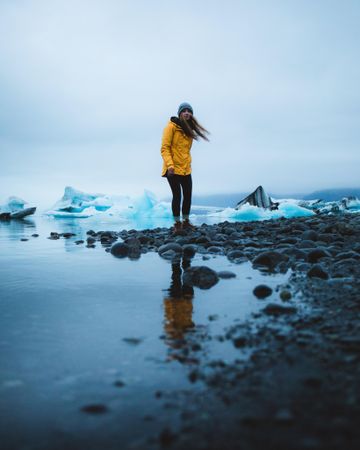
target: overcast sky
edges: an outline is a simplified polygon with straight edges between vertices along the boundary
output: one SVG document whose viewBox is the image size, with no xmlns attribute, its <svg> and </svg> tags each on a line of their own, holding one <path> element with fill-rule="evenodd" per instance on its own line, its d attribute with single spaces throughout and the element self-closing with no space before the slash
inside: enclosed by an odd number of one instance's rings
<svg viewBox="0 0 360 450">
<path fill-rule="evenodd" d="M 356 0 L 193 0 L 171 1 L 150 0 L 0 0 L 0 197 L 16 195 L 32 202 L 46 200 L 51 204 L 61 197 L 66 184 L 90 192 L 133 195 L 149 189 L 160 197 L 169 195 L 168 183 L 160 177 L 162 163 L 160 152 L 162 131 L 171 115 L 175 115 L 179 103 L 186 101 L 193 105 L 195 116 L 211 133 L 211 143 L 195 142 L 192 149 L 194 190 L 196 194 L 251 191 L 261 183 L 267 191 L 275 193 L 309 192 L 319 188 L 359 186 L 360 140 L 360 2 Z"/>
</svg>

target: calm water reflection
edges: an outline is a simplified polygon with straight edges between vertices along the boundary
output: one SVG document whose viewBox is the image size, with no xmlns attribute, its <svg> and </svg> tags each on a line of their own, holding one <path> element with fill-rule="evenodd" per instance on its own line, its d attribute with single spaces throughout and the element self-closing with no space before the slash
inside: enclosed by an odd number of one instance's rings
<svg viewBox="0 0 360 450">
<path fill-rule="evenodd" d="M 164 299 L 165 325 L 165 333 L 167 338 L 167 342 L 171 345 L 173 340 L 182 339 L 187 330 L 194 328 L 194 323 L 192 318 L 193 308 L 194 288 L 183 283 L 182 278 L 183 271 L 190 267 L 191 263 L 189 259 L 182 259 L 181 261 L 172 263 L 172 271 L 170 288 L 168 290 L 168 294 Z"/>
<path fill-rule="evenodd" d="M 14 448 L 50 448 L 48 444 L 54 435 L 89 436 L 103 428 L 105 437 L 116 436 L 119 444 L 130 441 L 144 425 L 143 416 L 147 414 L 158 416 L 165 413 L 155 395 L 158 390 L 197 389 L 199 384 L 189 382 L 189 368 L 201 363 L 204 353 L 197 351 L 200 345 L 206 347 L 207 357 L 231 360 L 237 357 L 239 351 L 228 341 L 206 340 L 208 336 L 219 334 L 237 319 L 243 319 L 264 306 L 252 294 L 253 284 L 265 282 L 272 287 L 286 280 L 286 275 L 267 277 L 252 269 L 250 264 L 233 265 L 224 257 L 216 257 L 204 262 L 201 255 L 196 255 L 191 261 L 183 260 L 171 263 L 150 252 L 136 261 L 114 258 L 99 244 L 92 250 L 73 241 L 86 237 L 86 231 L 92 228 L 96 231 L 109 229 L 120 230 L 119 224 L 94 226 L 77 220 L 35 221 L 29 219 L 0 224 L 0 410 L 3 422 L 0 441 Z M 236 275 L 235 279 L 222 281 L 207 291 L 184 285 L 182 274 L 191 265 L 206 265 L 215 270 L 232 270 Z M 79 412 L 83 406 L 96 403 L 105 405 L 112 413 L 91 419 Z M 76 238 L 53 240 L 47 239 L 51 231 L 76 233 Z M 218 315 L 218 320 L 209 322 L 209 315 Z M 277 300 L 275 291 L 269 301 Z M 32 238 L 33 233 L 39 233 L 40 237 Z M 30 238 L 26 243 L 20 238 Z"/>
</svg>

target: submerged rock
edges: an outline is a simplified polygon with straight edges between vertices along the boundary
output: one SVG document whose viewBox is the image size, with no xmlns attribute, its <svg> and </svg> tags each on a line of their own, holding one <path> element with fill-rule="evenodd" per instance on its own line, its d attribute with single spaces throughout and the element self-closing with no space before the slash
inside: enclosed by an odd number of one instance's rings
<svg viewBox="0 0 360 450">
<path fill-rule="evenodd" d="M 176 253 L 180 254 L 184 251 L 183 250 L 180 244 L 173 242 L 171 242 L 160 246 L 158 250 L 159 255 L 162 256 L 163 256 L 164 253 L 168 251 L 172 251 Z"/>
<path fill-rule="evenodd" d="M 206 266 L 197 266 L 195 267 L 191 267 L 186 270 L 183 275 L 183 283 L 186 285 L 199 287 L 201 289 L 208 289 L 215 285 L 219 280 L 218 273 Z"/>
<path fill-rule="evenodd" d="M 265 314 L 270 315 L 277 316 L 281 315 L 294 314 L 297 312 L 297 307 L 285 306 L 274 303 L 269 303 L 263 310 Z"/>
<path fill-rule="evenodd" d="M 115 243 L 111 248 L 110 252 L 113 256 L 121 258 L 128 256 L 129 252 L 129 247 L 127 244 L 123 243 Z"/>
</svg>

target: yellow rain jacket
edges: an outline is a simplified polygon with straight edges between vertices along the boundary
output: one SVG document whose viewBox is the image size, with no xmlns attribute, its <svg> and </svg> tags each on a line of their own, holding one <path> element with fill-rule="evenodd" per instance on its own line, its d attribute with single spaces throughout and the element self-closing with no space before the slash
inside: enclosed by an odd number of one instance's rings
<svg viewBox="0 0 360 450">
<path fill-rule="evenodd" d="M 165 176 L 166 172 L 169 168 L 174 168 L 174 173 L 178 175 L 189 175 L 191 172 L 191 156 L 190 152 L 192 145 L 193 139 L 185 135 L 179 123 L 179 119 L 173 116 L 165 128 L 163 133 L 161 149 L 161 153 L 163 160 L 162 176 Z"/>
</svg>

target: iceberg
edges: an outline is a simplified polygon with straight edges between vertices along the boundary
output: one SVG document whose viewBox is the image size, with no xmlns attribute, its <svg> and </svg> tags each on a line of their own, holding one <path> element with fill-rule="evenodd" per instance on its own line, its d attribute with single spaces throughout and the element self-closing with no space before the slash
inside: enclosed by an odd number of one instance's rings
<svg viewBox="0 0 360 450">
<path fill-rule="evenodd" d="M 131 198 L 129 196 L 96 194 L 86 193 L 69 186 L 66 186 L 63 197 L 58 201 L 54 205 L 50 210 L 44 214 L 57 218 L 65 217 L 80 218 L 88 218 L 97 215 L 104 217 L 119 217 L 129 220 L 139 218 L 166 218 L 171 217 L 171 212 L 170 205 L 165 202 L 158 201 L 155 195 L 146 189 L 141 197 Z"/>
<path fill-rule="evenodd" d="M 267 209 L 274 210 L 278 208 L 279 204 L 275 202 L 273 202 L 269 195 L 267 195 L 265 191 L 261 185 L 255 189 L 255 191 L 250 194 L 242 200 L 237 203 L 235 209 L 240 209 L 243 205 L 248 204 L 253 206 Z"/>
<path fill-rule="evenodd" d="M 61 199 L 45 214 L 54 218 L 86 218 L 97 217 L 107 221 L 120 220 L 138 227 L 146 227 L 167 226 L 172 223 L 171 202 L 158 200 L 152 192 L 145 190 L 143 194 L 137 197 L 132 197 L 121 195 L 108 195 L 97 193 L 86 193 L 69 186 L 67 186 Z M 306 217 L 318 214 L 335 214 L 343 211 L 350 212 L 358 212 L 360 208 L 360 201 L 355 198 L 344 199 L 340 202 L 324 202 L 320 200 L 313 200 L 307 201 L 295 199 L 271 199 L 261 185 L 255 191 L 241 201 L 233 208 L 220 209 L 216 207 L 210 207 L 192 206 L 192 220 L 210 222 L 226 220 L 237 221 L 252 221 L 298 217 Z"/>
<path fill-rule="evenodd" d="M 335 214 L 345 212 L 358 212 L 360 209 L 360 201 L 357 197 L 349 196 L 350 197 L 345 197 L 340 201 L 336 201 L 326 202 L 320 199 L 307 201 L 299 200 L 298 204 L 303 207 L 314 211 L 318 214 Z"/>
<path fill-rule="evenodd" d="M 67 186 L 65 189 L 63 197 L 53 206 L 53 211 L 58 211 L 70 213 L 79 213 L 83 212 L 86 208 L 94 208 L 95 210 L 102 211 L 109 209 L 112 205 L 112 204 L 108 197 L 102 194 L 91 194 L 83 192 L 79 190 L 74 189 L 73 187 Z"/>
<path fill-rule="evenodd" d="M 25 208 L 26 201 L 18 197 L 12 196 L 8 198 L 5 204 L 0 206 L 0 220 L 22 219 L 27 216 L 34 214 L 36 210 L 36 207 Z"/>
<path fill-rule="evenodd" d="M 254 221 L 276 219 L 283 217 L 287 218 L 296 217 L 306 217 L 314 215 L 315 212 L 303 207 L 299 206 L 297 200 L 287 199 L 276 201 L 277 209 L 272 209 L 256 206 L 246 203 L 240 206 L 238 205 L 234 208 L 229 208 L 210 214 L 213 217 L 217 217 L 221 220 L 226 220 L 228 219 L 238 221 Z"/>
</svg>

